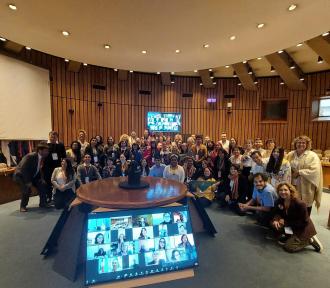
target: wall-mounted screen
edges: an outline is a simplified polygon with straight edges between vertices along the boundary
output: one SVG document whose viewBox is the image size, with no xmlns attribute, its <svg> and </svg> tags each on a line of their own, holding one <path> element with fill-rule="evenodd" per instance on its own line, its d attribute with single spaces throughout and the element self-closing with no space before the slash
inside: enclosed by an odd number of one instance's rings
<svg viewBox="0 0 330 288">
<path fill-rule="evenodd" d="M 120 280 L 124 280 L 147 276 L 155 274 L 175 271 L 196 266 L 198 265 L 197 254 L 194 238 L 192 232 L 191 222 L 187 206 L 173 206 L 169 207 L 162 207 L 134 210 L 128 210 L 94 213 L 88 214 L 87 235 L 87 246 L 85 284 L 91 285 L 103 282 L 110 282 Z"/>
<path fill-rule="evenodd" d="M 181 130 L 182 122 L 181 113 L 177 113 L 157 112 L 148 112 L 147 115 L 147 127 L 149 131 L 162 132 L 180 132 Z"/>
</svg>

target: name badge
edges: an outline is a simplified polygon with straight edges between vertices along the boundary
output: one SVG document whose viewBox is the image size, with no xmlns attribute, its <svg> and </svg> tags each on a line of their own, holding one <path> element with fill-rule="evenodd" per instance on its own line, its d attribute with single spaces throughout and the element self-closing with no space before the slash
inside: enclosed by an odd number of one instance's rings
<svg viewBox="0 0 330 288">
<path fill-rule="evenodd" d="M 89 183 L 89 177 L 85 177 L 85 183 Z"/>
<path fill-rule="evenodd" d="M 58 157 L 57 153 L 52 153 L 52 159 L 53 161 L 57 161 L 58 159 Z"/>
<path fill-rule="evenodd" d="M 98 156 L 94 156 L 93 158 L 95 163 L 99 162 L 98 161 Z"/>
</svg>

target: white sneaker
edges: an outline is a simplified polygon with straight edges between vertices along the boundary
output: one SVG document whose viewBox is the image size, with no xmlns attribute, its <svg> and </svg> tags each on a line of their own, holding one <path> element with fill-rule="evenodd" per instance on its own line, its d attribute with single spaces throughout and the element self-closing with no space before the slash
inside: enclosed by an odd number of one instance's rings
<svg viewBox="0 0 330 288">
<path fill-rule="evenodd" d="M 315 236 L 314 236 L 310 239 L 311 243 L 310 244 L 314 247 L 315 251 L 321 253 L 323 249 L 323 246 L 319 239 Z"/>
</svg>

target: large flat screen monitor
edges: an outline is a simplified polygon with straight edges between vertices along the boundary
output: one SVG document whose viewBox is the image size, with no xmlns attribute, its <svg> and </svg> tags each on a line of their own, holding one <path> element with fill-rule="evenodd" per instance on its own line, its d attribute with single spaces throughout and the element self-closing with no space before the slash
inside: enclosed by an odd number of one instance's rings
<svg viewBox="0 0 330 288">
<path fill-rule="evenodd" d="M 147 112 L 147 127 L 150 131 L 161 132 L 179 132 L 181 131 L 182 123 L 181 113 L 174 113 L 152 112 Z"/>
<path fill-rule="evenodd" d="M 125 210 L 95 213 L 88 214 L 87 235 L 87 240 L 85 284 L 90 285 L 105 282 L 110 282 L 120 280 L 124 280 L 147 276 L 160 273 L 170 272 L 193 267 L 198 265 L 197 254 L 194 238 L 192 232 L 191 222 L 187 206 L 173 206 L 169 207 L 162 207 L 132 210 Z"/>
</svg>

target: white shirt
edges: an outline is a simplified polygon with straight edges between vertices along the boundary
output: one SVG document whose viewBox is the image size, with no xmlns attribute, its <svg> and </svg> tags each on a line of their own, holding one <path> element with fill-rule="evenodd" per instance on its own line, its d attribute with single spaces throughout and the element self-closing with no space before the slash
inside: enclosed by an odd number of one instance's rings
<svg viewBox="0 0 330 288">
<path fill-rule="evenodd" d="M 229 152 L 229 147 L 230 143 L 229 140 L 226 140 L 224 143 L 221 139 L 220 142 L 222 146 L 223 149 L 227 151 L 228 154 Z"/>
<path fill-rule="evenodd" d="M 262 159 L 262 163 L 263 164 L 259 165 L 253 161 L 251 170 L 250 171 L 253 175 L 257 173 L 265 173 L 266 171 L 266 167 L 268 163 L 269 158 L 264 158 Z"/>
<path fill-rule="evenodd" d="M 168 165 L 164 168 L 163 177 L 163 178 L 170 179 L 178 181 L 184 184 L 185 174 L 184 170 L 182 166 L 178 165 L 176 169 L 172 169 L 170 165 Z"/>
</svg>

